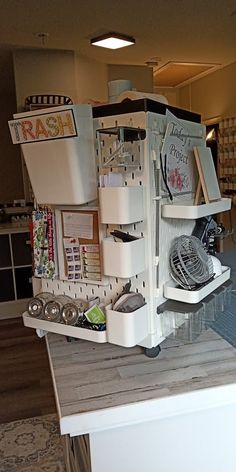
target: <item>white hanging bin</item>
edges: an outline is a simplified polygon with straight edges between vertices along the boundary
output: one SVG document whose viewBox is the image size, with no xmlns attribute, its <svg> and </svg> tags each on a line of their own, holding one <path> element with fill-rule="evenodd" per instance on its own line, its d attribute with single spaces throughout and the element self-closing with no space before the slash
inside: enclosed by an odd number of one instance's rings
<svg viewBox="0 0 236 472">
<path fill-rule="evenodd" d="M 104 275 L 117 277 L 124 278 L 129 278 L 144 271 L 145 269 L 145 261 L 144 238 L 141 238 L 133 241 L 127 242 L 116 242 L 111 238 L 107 238 L 102 241 L 103 255 L 103 261 Z"/>
<path fill-rule="evenodd" d="M 111 343 L 126 347 L 130 347 L 134 346 L 143 340 L 148 334 L 148 327 L 147 304 L 138 309 L 133 312 L 128 313 L 124 313 L 112 310 L 111 305 L 106 306 L 107 341 Z"/>
<path fill-rule="evenodd" d="M 91 105 L 70 105 L 25 112 L 14 115 L 15 120 L 8 121 L 13 143 L 21 145 L 22 150 L 35 197 L 39 204 L 79 205 L 97 199 L 96 165 L 95 161 L 93 127 L 92 110 Z"/>
<path fill-rule="evenodd" d="M 142 221 L 144 216 L 143 199 L 143 187 L 141 186 L 137 187 L 133 186 L 125 186 L 123 187 L 107 187 L 99 188 L 100 217 L 101 223 L 106 224 L 129 224 L 137 222 Z"/>
</svg>

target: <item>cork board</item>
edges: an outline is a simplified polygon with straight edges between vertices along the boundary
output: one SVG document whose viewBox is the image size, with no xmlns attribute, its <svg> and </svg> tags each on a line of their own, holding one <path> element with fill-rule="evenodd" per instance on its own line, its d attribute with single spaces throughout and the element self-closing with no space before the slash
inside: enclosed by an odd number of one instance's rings
<svg viewBox="0 0 236 472">
<path fill-rule="evenodd" d="M 73 281 L 83 281 L 87 283 L 91 280 L 94 281 L 102 281 L 99 233 L 99 225 L 98 210 L 83 209 L 75 210 L 61 210 L 61 242 L 60 246 L 63 251 L 63 270 L 61 271 L 62 279 Z"/>
</svg>

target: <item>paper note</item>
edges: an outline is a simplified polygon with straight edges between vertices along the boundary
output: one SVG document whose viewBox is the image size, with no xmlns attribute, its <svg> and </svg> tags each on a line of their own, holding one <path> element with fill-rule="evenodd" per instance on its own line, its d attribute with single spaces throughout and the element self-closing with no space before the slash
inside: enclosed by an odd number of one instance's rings
<svg viewBox="0 0 236 472">
<path fill-rule="evenodd" d="M 63 217 L 64 235 L 66 237 L 72 237 L 84 239 L 93 239 L 93 214 L 86 214 L 71 212 L 62 212 Z"/>
</svg>

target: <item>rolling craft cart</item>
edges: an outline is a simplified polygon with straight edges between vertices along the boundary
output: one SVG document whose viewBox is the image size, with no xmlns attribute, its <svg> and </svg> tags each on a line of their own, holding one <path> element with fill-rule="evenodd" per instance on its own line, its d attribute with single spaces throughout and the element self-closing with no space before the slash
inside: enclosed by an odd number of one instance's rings
<svg viewBox="0 0 236 472">
<path fill-rule="evenodd" d="M 51 332 L 101 343 L 106 342 L 127 348 L 138 345 L 143 347 L 147 356 L 156 357 L 160 351 L 161 342 L 180 326 L 166 322 L 169 312 L 159 314 L 158 308 L 168 299 L 196 304 L 230 278 L 230 269 L 225 267 L 223 273 L 202 289 L 191 292 L 176 287 L 170 279 L 168 258 L 171 244 L 174 238 L 184 234 L 191 235 L 197 218 L 228 210 L 231 204 L 230 199 L 222 199 L 216 202 L 200 205 L 193 204 L 197 180 L 194 158 L 191 151 L 194 146 L 205 145 L 205 127 L 201 125 L 199 115 L 146 99 L 127 102 L 101 106 L 92 109 L 86 105 L 69 105 L 55 108 L 17 114 L 9 124 L 13 142 L 21 144 L 36 199 L 39 205 L 48 205 L 55 211 L 57 234 L 56 240 L 59 262 L 59 275 L 53 279 L 34 279 L 35 292 L 44 291 L 87 300 L 97 296 L 105 304 L 106 330 L 101 332 L 33 318 L 27 313 L 23 314 L 24 324 L 37 330 L 39 335 Z M 77 281 L 68 279 L 64 269 L 63 238 L 68 235 L 65 230 L 66 212 L 75 217 L 75 222 L 85 215 L 94 219 L 97 214 L 97 225 L 92 235 L 81 235 L 80 245 L 86 247 L 91 239 L 98 249 L 101 267 L 100 277 L 84 276 Z M 188 167 L 192 177 L 191 186 L 184 191 L 175 191 L 173 202 L 163 186 L 161 153 L 167 127 L 166 109 L 170 111 L 187 133 L 180 137 L 188 140 Z M 113 310 L 113 304 L 129 281 L 133 292 L 141 293 L 145 300 L 145 305 L 129 314 Z M 136 238 L 127 242 L 117 241 L 110 235 L 114 230 L 128 233 Z M 118 173 L 122 183 L 115 186 L 102 186 L 105 176 L 116 177 Z"/>
</svg>

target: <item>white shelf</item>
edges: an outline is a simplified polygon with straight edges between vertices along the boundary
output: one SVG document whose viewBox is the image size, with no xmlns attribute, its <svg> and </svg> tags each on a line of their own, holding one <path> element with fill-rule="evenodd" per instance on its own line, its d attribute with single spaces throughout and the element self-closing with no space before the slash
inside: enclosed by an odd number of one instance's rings
<svg viewBox="0 0 236 472">
<path fill-rule="evenodd" d="M 197 205 L 193 205 L 193 201 L 187 202 L 180 202 L 177 204 L 162 204 L 162 217 L 166 218 L 185 219 L 197 219 L 206 216 L 222 212 L 227 211 L 231 208 L 231 198 L 222 198 L 221 200 L 207 204 Z"/>
<path fill-rule="evenodd" d="M 165 298 L 193 304 L 198 303 L 211 293 L 226 281 L 230 278 L 230 273 L 231 269 L 229 267 L 223 266 L 222 269 L 223 270 L 222 274 L 214 279 L 206 285 L 198 290 L 194 291 L 190 291 L 180 288 L 176 284 L 175 282 L 171 280 L 165 283 L 164 288 L 164 294 Z"/>
<path fill-rule="evenodd" d="M 63 335 L 95 342 L 99 343 L 103 343 L 107 342 L 107 336 L 106 331 L 96 331 L 83 328 L 65 325 L 66 324 L 57 323 L 31 317 L 26 311 L 23 315 L 23 321 L 25 326 L 31 328 L 38 329 Z"/>
</svg>

